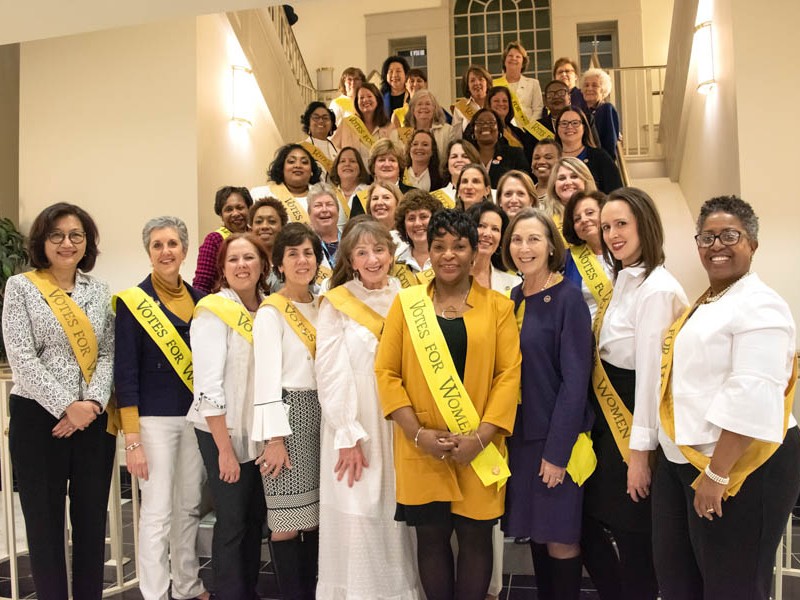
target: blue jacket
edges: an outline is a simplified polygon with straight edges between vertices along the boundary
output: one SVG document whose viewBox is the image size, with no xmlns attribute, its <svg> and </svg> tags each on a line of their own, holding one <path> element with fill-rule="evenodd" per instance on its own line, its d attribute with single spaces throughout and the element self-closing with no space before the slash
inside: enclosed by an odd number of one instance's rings
<svg viewBox="0 0 800 600">
<path fill-rule="evenodd" d="M 186 416 L 193 399 L 192 393 L 183 383 L 158 347 L 140 325 L 121 299 L 116 306 L 114 380 L 118 407 L 138 406 L 139 416 Z M 159 305 L 186 343 L 190 344 L 189 323 L 183 321 L 167 309 L 164 304 Z M 153 298 L 158 298 L 149 276 L 137 286 Z M 195 303 L 206 294 L 183 282 Z"/>
</svg>

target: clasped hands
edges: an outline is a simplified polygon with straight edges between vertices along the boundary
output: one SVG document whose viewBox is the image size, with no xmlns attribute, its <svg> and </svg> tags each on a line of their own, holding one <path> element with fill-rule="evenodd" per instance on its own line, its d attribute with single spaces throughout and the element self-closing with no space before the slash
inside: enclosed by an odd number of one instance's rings
<svg viewBox="0 0 800 600">
<path fill-rule="evenodd" d="M 481 444 L 476 432 L 465 434 L 457 434 L 443 430 L 424 428 L 419 433 L 417 437 L 417 446 L 427 453 L 441 460 L 451 459 L 460 464 L 465 465 L 470 463 L 482 450 L 489 440 Z"/>
<path fill-rule="evenodd" d="M 79 400 L 71 403 L 66 409 L 65 414 L 51 431 L 53 436 L 57 438 L 65 438 L 69 437 L 77 430 L 83 430 L 87 427 L 95 420 L 102 409 L 97 403 L 91 400 Z"/>
</svg>

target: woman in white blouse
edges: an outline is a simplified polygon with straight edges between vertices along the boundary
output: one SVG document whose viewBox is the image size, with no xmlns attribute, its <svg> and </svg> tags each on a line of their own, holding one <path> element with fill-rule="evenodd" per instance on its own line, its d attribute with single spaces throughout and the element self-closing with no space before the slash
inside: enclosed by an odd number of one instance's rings
<svg viewBox="0 0 800 600">
<path fill-rule="evenodd" d="M 462 170 L 466 165 L 474 163 L 480 163 L 480 156 L 476 148 L 468 141 L 461 139 L 455 139 L 448 144 L 445 154 L 446 160 L 442 167 L 442 176 L 449 183 L 441 189 L 452 201 L 451 207 L 455 204 L 457 183 Z"/>
<path fill-rule="evenodd" d="M 405 161 L 407 165 L 403 175 L 403 183 L 408 186 L 428 192 L 440 189 L 443 185 L 440 173 L 438 145 L 431 131 L 419 129 L 413 132 L 406 149 Z"/>
<path fill-rule="evenodd" d="M 595 322 L 597 346 L 594 368 L 592 403 L 597 417 L 591 434 L 599 465 L 585 485 L 583 530 L 581 543 L 584 562 L 603 600 L 656 600 L 658 588 L 652 563 L 650 493 L 650 458 L 657 446 L 657 412 L 660 384 L 661 345 L 664 332 L 688 304 L 679 282 L 664 268 L 663 229 L 655 204 L 646 193 L 636 188 L 620 188 L 612 193 L 602 208 L 601 221 L 604 255 L 612 263 L 615 277 L 613 294 L 599 306 Z"/>
<path fill-rule="evenodd" d="M 744 598 L 769 599 L 775 554 L 791 510 L 800 492 L 800 434 L 791 411 L 796 374 L 795 363 L 796 328 L 788 304 L 749 269 L 758 244 L 758 219 L 750 205 L 739 198 L 728 196 L 710 199 L 701 208 L 695 237 L 701 262 L 709 277 L 709 287 L 690 311 L 669 330 L 663 362 L 666 369 L 658 433 L 661 446 L 653 489 L 653 537 L 656 569 L 663 599 Z"/>
<path fill-rule="evenodd" d="M 264 443 L 264 449 L 257 461 L 261 468 L 268 512 L 267 522 L 271 532 L 271 550 L 282 598 L 313 598 L 316 585 L 319 537 L 320 414 L 314 365 L 318 301 L 311 288 L 323 256 L 321 242 L 311 228 L 302 223 L 290 223 L 278 234 L 273 251 L 273 262 L 284 286 L 263 304 L 256 317 L 253 330 L 255 357 L 259 366 L 255 374 L 255 397 L 253 439 Z"/>
<path fill-rule="evenodd" d="M 91 216 L 78 206 L 59 202 L 43 210 L 33 222 L 27 244 L 34 271 L 9 277 L 5 290 L 2 320 L 3 337 L 14 383 L 9 400 L 10 422 L 7 434 L 25 525 L 36 597 L 46 599 L 67 598 L 68 588 L 64 538 L 66 496 L 70 498 L 69 510 L 72 533 L 71 589 L 75 598 L 98 600 L 102 597 L 107 503 L 116 438 L 106 434 L 108 416 L 105 411 L 113 380 L 114 344 L 114 321 L 107 284 L 89 276 L 98 255 L 98 230 Z"/>
<path fill-rule="evenodd" d="M 394 522 L 395 494 L 391 423 L 383 418 L 376 387 L 374 360 L 384 318 L 400 287 L 397 280 L 389 276 L 395 245 L 387 229 L 370 217 L 360 216 L 349 223 L 341 243 L 340 257 L 331 280 L 331 287 L 320 306 L 316 368 L 320 403 L 323 415 L 320 496 L 320 560 L 317 599 L 330 599 L 347 597 L 401 600 L 418 598 L 413 552 L 408 528 L 398 528 Z"/>
<path fill-rule="evenodd" d="M 219 255 L 220 271 L 223 275 L 218 293 L 207 296 L 197 303 L 190 330 L 194 370 L 194 402 L 186 417 L 193 423 L 206 470 L 216 513 L 212 546 L 212 568 L 215 586 L 214 597 L 224 600 L 238 600 L 255 597 L 260 561 L 262 527 L 266 510 L 258 468 L 255 463 L 259 448 L 251 440 L 253 405 L 253 369 L 252 319 L 266 291 L 266 272 L 269 262 L 266 252 L 254 233 L 231 234 L 223 241 Z"/>
<path fill-rule="evenodd" d="M 395 229 L 403 243 L 397 247 L 396 258 L 398 265 L 403 265 L 414 274 L 431 268 L 427 233 L 430 219 L 433 214 L 442 208 L 441 203 L 429 193 L 421 190 L 412 190 L 403 197 L 398 206 L 395 217 Z"/>
<path fill-rule="evenodd" d="M 520 106 L 528 120 L 533 122 L 541 118 L 544 105 L 540 83 L 537 79 L 528 77 L 522 74 L 528 66 L 529 62 L 528 53 L 519 41 L 512 41 L 506 47 L 502 55 L 504 77 L 494 81 L 494 85 L 505 85 L 517 96 Z M 521 123 L 516 123 L 521 127 Z"/>
</svg>

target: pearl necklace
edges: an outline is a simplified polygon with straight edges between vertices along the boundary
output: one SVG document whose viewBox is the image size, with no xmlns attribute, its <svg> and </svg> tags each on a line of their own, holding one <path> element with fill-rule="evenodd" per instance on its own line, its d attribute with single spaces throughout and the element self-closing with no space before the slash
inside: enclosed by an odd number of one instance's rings
<svg viewBox="0 0 800 600">
<path fill-rule="evenodd" d="M 749 270 L 747 273 L 738 278 L 730 284 L 717 294 L 711 294 L 711 288 L 709 288 L 708 295 L 703 301 L 703 304 L 709 304 L 717 301 L 729 291 L 733 285 L 734 285 L 744 277 L 749 274 Z"/>
<path fill-rule="evenodd" d="M 551 270 L 544 284 L 538 292 L 533 292 L 536 293 L 540 293 L 546 289 L 549 285 L 554 274 Z"/>
</svg>

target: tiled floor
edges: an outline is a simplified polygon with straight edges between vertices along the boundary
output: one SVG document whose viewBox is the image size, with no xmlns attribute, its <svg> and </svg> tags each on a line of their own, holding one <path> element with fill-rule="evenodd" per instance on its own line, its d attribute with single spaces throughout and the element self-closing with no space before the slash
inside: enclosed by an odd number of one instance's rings
<svg viewBox="0 0 800 600">
<path fill-rule="evenodd" d="M 526 546 L 515 546 L 507 541 L 506 566 L 513 572 L 504 576 L 504 587 L 499 600 L 537 600 L 535 576 L 531 575 L 530 561 Z M 129 581 L 134 577 L 132 507 L 130 501 L 124 501 L 122 509 L 123 533 L 123 554 L 128 559 L 123 566 L 124 580 Z M 258 592 L 262 599 L 278 599 L 279 595 L 276 578 L 269 562 L 262 562 L 258 588 Z M 18 560 L 20 598 L 35 598 L 27 555 L 21 554 Z M 800 578 L 784 577 L 783 600 L 800 600 Z M 0 597 L 11 597 L 11 585 L 8 561 L 0 561 Z M 795 516 L 794 550 L 792 563 L 793 568 L 800 568 L 800 516 Z M 208 587 L 213 585 L 209 558 L 204 556 L 201 560 L 201 576 Z M 589 579 L 585 577 L 581 596 L 581 600 L 595 600 L 599 598 Z M 108 597 L 115 600 L 142 600 L 142 596 L 136 588 Z M 107 565 L 106 572 L 106 582 L 109 587 L 116 584 L 116 569 Z M 123 498 L 130 497 L 130 487 L 123 482 Z"/>
</svg>

